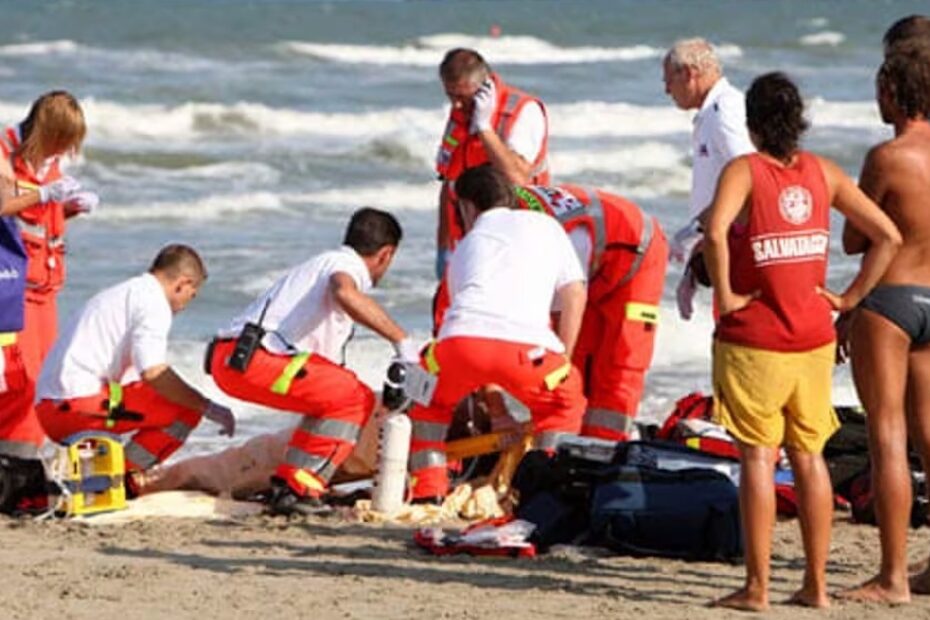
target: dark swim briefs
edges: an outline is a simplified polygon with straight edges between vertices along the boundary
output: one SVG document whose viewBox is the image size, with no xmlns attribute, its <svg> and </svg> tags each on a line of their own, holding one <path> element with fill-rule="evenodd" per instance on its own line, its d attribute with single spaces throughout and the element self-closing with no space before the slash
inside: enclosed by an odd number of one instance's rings
<svg viewBox="0 0 930 620">
<path fill-rule="evenodd" d="M 912 344 L 921 345 L 930 342 L 930 288 L 921 286 L 897 285 L 883 285 L 875 288 L 860 302 L 859 307 L 878 313 L 899 327 L 910 337 Z"/>
</svg>

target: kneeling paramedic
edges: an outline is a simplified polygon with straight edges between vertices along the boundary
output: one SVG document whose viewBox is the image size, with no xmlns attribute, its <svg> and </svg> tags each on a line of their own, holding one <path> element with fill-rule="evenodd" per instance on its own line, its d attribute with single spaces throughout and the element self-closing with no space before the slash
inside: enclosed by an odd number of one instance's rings
<svg viewBox="0 0 930 620">
<path fill-rule="evenodd" d="M 163 461 L 180 447 L 203 417 L 220 424 L 224 434 L 233 435 L 235 418 L 229 409 L 209 400 L 188 384 L 167 364 L 167 346 L 173 315 L 183 310 L 194 298 L 207 276 L 202 260 L 192 248 L 182 245 L 169 245 L 161 250 L 146 273 L 122 282 L 95 295 L 71 320 L 44 363 L 37 383 L 38 417 L 48 436 L 58 443 L 82 431 L 102 431 L 120 434 L 135 432 L 125 447 L 127 472 L 145 470 Z M 132 478 L 127 489 L 132 491 Z"/>
<path fill-rule="evenodd" d="M 577 344 L 572 357 L 573 364 L 582 372 L 588 404 L 581 431 L 583 435 L 618 441 L 629 439 L 644 387 L 645 374 L 651 364 L 668 259 L 668 245 L 659 223 L 633 203 L 606 191 L 567 185 L 556 187 L 518 187 L 516 191 L 519 207 L 546 213 L 556 218 L 568 233 L 588 280 L 587 302 Z"/>
<path fill-rule="evenodd" d="M 516 208 L 516 197 L 508 178 L 488 165 L 467 170 L 455 183 L 460 202 L 463 228 L 469 230 L 452 256 L 447 275 L 451 302 L 435 342 L 427 350 L 420 365 L 438 378 L 430 404 L 415 406 L 409 414 L 413 424 L 409 469 L 413 477 L 413 501 L 440 502 L 449 490 L 445 451 L 445 438 L 455 405 L 476 388 L 490 384 L 498 385 L 530 408 L 537 449 L 553 449 L 562 434 L 578 434 L 585 405 L 580 374 L 569 361 L 580 327 L 586 299 L 584 274 L 566 233 L 552 217 Z M 550 327 L 550 309 L 555 298 L 562 308 L 555 331 Z"/>
<path fill-rule="evenodd" d="M 278 514 L 313 514 L 328 510 L 322 498 L 333 473 L 351 453 L 361 430 L 376 405 L 373 392 L 343 365 L 344 348 L 352 334 L 355 320 L 392 342 L 400 358 L 417 360 L 417 347 L 381 307 L 365 293 L 388 271 L 402 236 L 401 226 L 391 214 L 366 207 L 353 213 L 341 248 L 322 253 L 292 268 L 218 334 L 207 354 L 207 365 L 219 389 L 236 398 L 305 416 L 291 438 L 284 458 L 272 480 L 271 511 Z"/>
</svg>

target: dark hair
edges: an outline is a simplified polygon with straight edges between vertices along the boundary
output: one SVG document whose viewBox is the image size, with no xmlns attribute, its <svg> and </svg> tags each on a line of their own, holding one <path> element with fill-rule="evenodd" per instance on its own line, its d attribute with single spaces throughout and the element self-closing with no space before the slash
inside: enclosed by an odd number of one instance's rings
<svg viewBox="0 0 930 620">
<path fill-rule="evenodd" d="M 202 280 L 207 280 L 207 271 L 201 258 L 193 248 L 182 244 L 170 244 L 161 249 L 150 266 L 149 273 L 161 272 L 171 278 L 187 275 L 198 277 Z"/>
<path fill-rule="evenodd" d="M 343 243 L 352 248 L 362 256 L 370 256 L 386 246 L 398 246 L 402 236 L 402 229 L 396 218 L 387 212 L 368 207 L 364 207 L 354 212 L 346 229 Z"/>
<path fill-rule="evenodd" d="M 455 83 L 466 79 L 483 80 L 491 70 L 490 66 L 477 51 L 466 48 L 456 48 L 447 52 L 442 61 L 439 68 L 440 79 L 444 82 Z"/>
<path fill-rule="evenodd" d="M 885 33 L 882 40 L 884 48 L 886 54 L 890 53 L 896 45 L 905 41 L 913 39 L 921 39 L 930 43 L 930 17 L 922 15 L 910 15 L 896 21 Z"/>
<path fill-rule="evenodd" d="M 797 87 L 783 72 L 773 72 L 756 77 L 746 95 L 746 112 L 748 129 L 755 135 L 760 150 L 778 159 L 787 159 L 797 150 L 800 137 L 809 126 L 804 117 L 804 105 Z"/>
<path fill-rule="evenodd" d="M 482 212 L 494 207 L 501 207 L 516 208 L 518 203 L 512 184 L 506 175 L 489 164 L 485 164 L 466 170 L 455 182 L 455 192 L 458 197 L 469 201 L 474 204 L 478 211 Z"/>
<path fill-rule="evenodd" d="M 930 118 L 930 44 L 904 42 L 896 46 L 892 52 L 888 54 L 878 71 L 877 78 L 879 89 L 889 95 L 898 109 L 909 119 Z"/>
</svg>

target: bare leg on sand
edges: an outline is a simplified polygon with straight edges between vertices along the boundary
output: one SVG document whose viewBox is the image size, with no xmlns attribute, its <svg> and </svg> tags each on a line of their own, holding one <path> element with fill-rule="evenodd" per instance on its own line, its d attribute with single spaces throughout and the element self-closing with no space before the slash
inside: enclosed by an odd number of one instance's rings
<svg viewBox="0 0 930 620">
<path fill-rule="evenodd" d="M 881 564 L 879 574 L 857 587 L 841 592 L 838 596 L 847 599 L 895 604 L 908 603 L 910 599 L 908 580 L 906 546 L 912 500 L 911 480 L 907 460 L 907 427 L 905 413 L 905 399 L 910 339 L 899 327 L 875 312 L 859 309 L 851 335 L 853 375 L 859 397 L 867 413 L 867 419 L 876 515 L 879 527 L 881 548 Z"/>
<path fill-rule="evenodd" d="M 768 589 L 770 570 L 770 558 L 775 515 L 774 467 L 775 459 L 775 448 L 740 444 L 741 458 L 740 508 L 745 548 L 746 580 L 744 587 L 710 604 L 715 607 L 723 607 L 746 611 L 766 611 L 769 607 Z"/>
<path fill-rule="evenodd" d="M 787 603 L 816 608 L 830 607 L 826 584 L 826 565 L 829 552 L 833 512 L 833 502 L 832 489 L 826 464 L 821 454 L 815 454 L 789 449 L 788 453 L 795 477 L 795 488 L 798 494 L 799 518 L 806 560 L 806 565 L 802 587 L 789 599 Z"/>
<path fill-rule="evenodd" d="M 909 358 L 908 369 L 907 399 L 909 430 L 910 436 L 921 456 L 925 474 L 930 474 L 930 344 L 912 348 Z M 910 589 L 913 594 L 930 595 L 930 560 L 925 559 L 908 567 L 913 574 L 910 579 Z"/>
</svg>

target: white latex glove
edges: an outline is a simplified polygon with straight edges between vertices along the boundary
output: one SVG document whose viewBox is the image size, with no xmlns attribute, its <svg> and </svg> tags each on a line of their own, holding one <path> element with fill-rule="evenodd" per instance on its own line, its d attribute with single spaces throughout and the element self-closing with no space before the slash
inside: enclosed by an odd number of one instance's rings
<svg viewBox="0 0 930 620">
<path fill-rule="evenodd" d="M 418 364 L 420 359 L 420 351 L 422 347 L 415 342 L 409 335 L 402 340 L 394 344 L 397 359 L 410 364 Z"/>
<path fill-rule="evenodd" d="M 700 228 L 700 224 L 696 218 L 690 221 L 687 225 L 676 232 L 669 246 L 670 258 L 679 263 L 684 263 L 690 256 L 695 246 L 700 242 L 703 237 L 703 233 Z"/>
<path fill-rule="evenodd" d="M 51 183 L 39 187 L 40 203 L 55 202 L 65 202 L 71 199 L 80 189 L 80 184 L 74 177 L 66 176 Z"/>
<path fill-rule="evenodd" d="M 99 196 L 94 192 L 85 190 L 74 193 L 68 200 L 66 204 L 70 211 L 74 213 L 90 214 L 98 207 L 100 200 Z"/>
<path fill-rule="evenodd" d="M 696 293 L 698 286 L 696 279 L 689 266 L 684 272 L 683 275 L 676 288 L 676 300 L 679 313 L 682 319 L 688 321 L 693 316 L 693 299 Z"/>
<path fill-rule="evenodd" d="M 203 413 L 204 417 L 219 425 L 221 429 L 219 434 L 233 437 L 235 430 L 235 418 L 232 411 L 226 406 L 210 401 Z"/>
<path fill-rule="evenodd" d="M 481 131 L 491 128 L 491 122 L 497 99 L 496 88 L 495 83 L 489 79 L 483 83 L 474 96 L 473 103 L 474 103 L 469 130 L 471 134 L 475 134 Z"/>
</svg>

